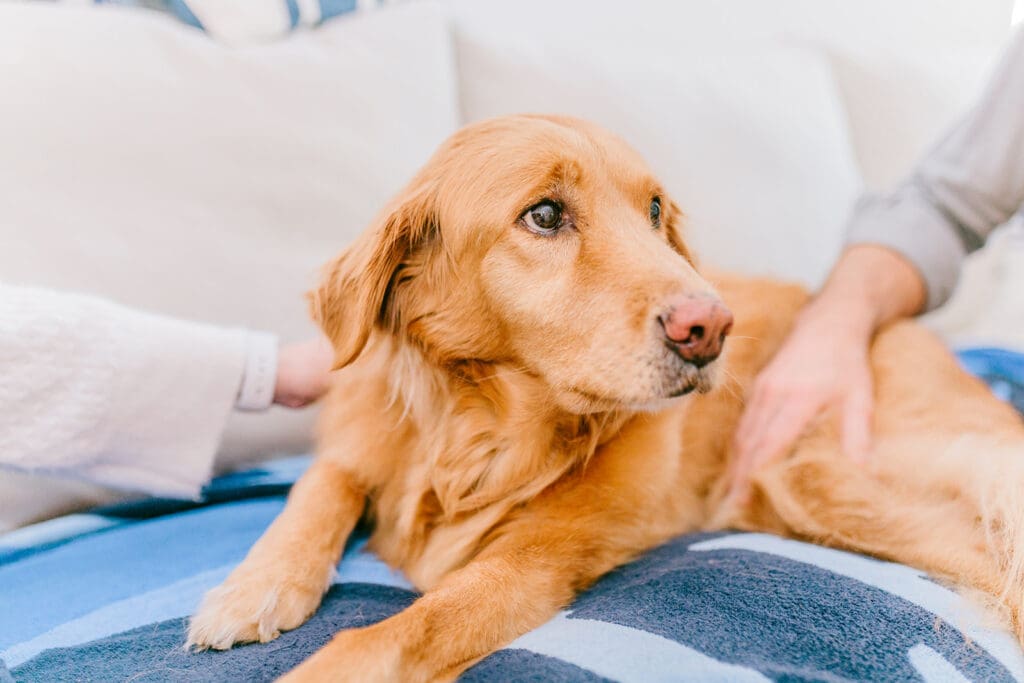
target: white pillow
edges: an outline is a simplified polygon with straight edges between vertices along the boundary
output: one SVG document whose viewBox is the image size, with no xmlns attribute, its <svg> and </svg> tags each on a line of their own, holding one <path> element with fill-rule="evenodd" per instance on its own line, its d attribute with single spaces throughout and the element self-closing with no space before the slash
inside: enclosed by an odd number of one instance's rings
<svg viewBox="0 0 1024 683">
<path fill-rule="evenodd" d="M 970 100 L 994 52 L 1007 37 L 1013 0 L 856 0 L 672 0 L 634 0 L 629 3 L 595 1 L 582 8 L 578 0 L 445 0 L 457 35 L 502 54 L 510 48 L 541 65 L 554 49 L 573 58 L 545 62 L 546 73 L 560 75 L 562 83 L 571 82 L 577 70 L 586 71 L 609 53 L 639 70 L 648 65 L 670 65 L 684 74 L 700 73 L 707 55 L 719 63 L 722 56 L 782 44 L 805 47 L 829 58 L 840 90 L 859 169 L 869 188 L 885 187 L 905 174 L 913 161 Z M 561 92 L 523 93 L 524 80 L 511 82 L 522 109 L 550 108 L 545 100 L 563 101 Z M 459 58 L 462 73 L 481 74 L 472 63 L 477 52 L 471 49 Z M 753 82 L 763 74 L 763 68 L 751 70 L 752 93 L 766 94 L 769 84 Z M 743 75 L 735 72 L 721 87 L 744 88 Z M 820 97 L 814 85 L 797 99 Z M 794 88 L 806 79 L 803 71 L 794 73 Z M 463 88 L 474 88 L 478 78 L 462 81 Z M 668 115 L 654 112 L 655 123 Z"/>
<path fill-rule="evenodd" d="M 863 56 L 910 53 L 940 55 L 945 51 L 956 48 L 995 46 L 1007 36 L 1014 0 L 790 0 L 633 0 L 627 3 L 619 0 L 445 0 L 444 4 L 452 14 L 458 31 L 491 41 L 493 36 L 506 36 L 524 46 L 540 44 L 561 45 L 574 51 L 580 60 L 587 60 L 594 53 L 610 50 L 654 48 L 668 54 L 735 48 L 783 40 L 799 42 L 828 50 Z"/>
<path fill-rule="evenodd" d="M 846 135 L 845 122 L 827 63 L 811 53 L 790 48 L 772 47 L 724 53 L 686 53 L 655 44 L 644 50 L 605 42 L 582 58 L 574 49 L 530 39 L 500 41 L 460 31 L 456 33 L 463 114 L 469 120 L 522 111 L 569 113 L 599 122 L 622 136 L 642 153 L 688 215 L 688 234 L 699 258 L 708 264 L 741 272 L 779 276 L 812 285 L 820 283 L 839 250 L 847 212 L 861 185 Z"/>
<path fill-rule="evenodd" d="M 164 14 L 108 6 L 76 8 L 40 3 L 0 3 L 0 276 L 6 281 L 95 292 L 132 306 L 188 318 L 273 331 L 289 342 L 313 334 L 303 294 L 316 279 L 320 266 L 359 232 L 459 123 L 450 38 L 443 15 L 434 3 L 416 3 L 340 18 L 269 45 L 231 49 Z M 310 447 L 310 415 L 271 414 L 233 417 L 225 447 L 232 461 Z"/>
<path fill-rule="evenodd" d="M 989 236 L 984 247 L 968 256 L 964 263 L 956 290 L 947 304 L 923 317 L 922 322 L 943 337 L 950 346 L 960 348 L 983 346 L 1009 348 L 1024 353 L 1024 213 L 1019 213 Z"/>
<path fill-rule="evenodd" d="M 859 56 L 838 52 L 832 54 L 832 60 L 850 124 L 850 134 L 865 184 L 869 189 L 884 191 L 905 178 L 919 159 L 968 109 L 978 95 L 995 62 L 998 52 L 994 43 L 984 48 L 967 47 L 920 51 L 916 54 L 899 53 Z"/>
</svg>

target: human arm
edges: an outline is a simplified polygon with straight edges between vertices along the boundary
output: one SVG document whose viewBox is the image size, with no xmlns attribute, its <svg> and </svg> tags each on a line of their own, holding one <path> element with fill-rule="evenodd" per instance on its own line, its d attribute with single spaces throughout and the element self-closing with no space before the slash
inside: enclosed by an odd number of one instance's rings
<svg viewBox="0 0 1024 683">
<path fill-rule="evenodd" d="M 294 359 L 296 346 L 285 346 L 278 354 L 276 338 L 268 335 L 183 321 L 135 311 L 95 297 L 0 284 L 0 442 L 0 464 L 21 470 L 70 476 L 119 488 L 180 497 L 194 497 L 210 475 L 227 415 L 241 401 L 250 409 L 266 408 L 275 397 L 296 405 L 315 399 L 324 384 L 311 381 L 315 373 Z M 260 391 L 246 390 L 247 368 L 254 363 L 265 364 Z M 279 364 L 288 365 L 284 372 L 276 372 Z"/>
<path fill-rule="evenodd" d="M 874 245 L 855 245 L 843 253 L 821 293 L 803 310 L 785 343 L 755 380 L 736 433 L 735 456 L 732 467 L 732 495 L 745 498 L 750 474 L 763 464 L 781 457 L 815 418 L 830 410 L 840 415 L 843 452 L 862 462 L 870 452 L 870 430 L 873 390 L 867 355 L 869 344 L 876 329 L 894 319 L 919 312 L 925 301 L 924 281 L 913 266 L 890 249 Z"/>
<path fill-rule="evenodd" d="M 981 246 L 993 230 L 1007 221 L 1024 203 L 1024 30 L 1020 28 L 1012 37 L 1000 61 L 976 102 L 944 136 L 935 143 L 917 164 L 908 179 L 888 193 L 867 195 L 858 202 L 847 228 L 848 244 L 875 244 L 888 247 L 912 263 L 924 279 L 927 292 L 924 312 L 942 305 L 953 293 L 965 255 Z"/>
<path fill-rule="evenodd" d="M 933 309 L 946 301 L 954 289 L 965 254 L 981 245 L 993 229 L 1004 222 L 1024 203 L 1024 48 L 1024 31 L 1018 31 L 980 99 L 962 120 L 926 154 L 907 181 L 887 195 L 867 196 L 858 203 L 848 227 L 848 246 L 819 295 L 804 309 L 786 341 L 753 384 L 736 434 L 732 476 L 732 495 L 744 498 L 750 473 L 760 466 L 784 455 L 808 425 L 827 411 L 838 412 L 844 453 L 863 461 L 870 450 L 872 388 L 867 349 L 875 332 L 888 321 Z"/>
</svg>

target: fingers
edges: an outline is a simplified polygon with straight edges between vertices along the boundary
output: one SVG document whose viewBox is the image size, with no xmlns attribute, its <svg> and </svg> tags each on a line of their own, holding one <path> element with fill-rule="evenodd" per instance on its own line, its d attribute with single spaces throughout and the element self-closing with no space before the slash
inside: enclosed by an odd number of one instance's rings
<svg viewBox="0 0 1024 683">
<path fill-rule="evenodd" d="M 747 401 L 735 434 L 735 442 L 738 454 L 745 457 L 750 456 L 751 447 L 767 425 L 779 407 L 774 401 L 764 382 L 759 380 L 755 382 L 753 389 Z"/>
<path fill-rule="evenodd" d="M 769 426 L 779 407 L 763 381 L 757 381 L 755 385 L 744 411 L 737 429 L 734 444 L 735 455 L 731 467 L 728 498 L 736 502 L 746 502 L 749 495 L 749 476 L 759 463 L 758 458 L 762 436 Z"/>
<path fill-rule="evenodd" d="M 870 384 L 851 391 L 846 398 L 844 403 L 841 427 L 841 446 L 844 454 L 860 464 L 866 464 L 869 460 L 871 448 L 871 425 L 873 413 L 873 397 Z"/>
<path fill-rule="evenodd" d="M 768 382 L 758 382 L 736 431 L 735 457 L 731 466 L 729 498 L 737 503 L 746 503 L 749 498 L 751 476 L 760 468 L 785 456 L 808 426 L 814 420 L 831 405 L 828 401 L 813 393 L 790 392 L 772 388 Z M 859 464 L 867 464 L 871 451 L 871 424 L 873 412 L 873 394 L 870 379 L 857 383 L 848 391 L 843 400 L 840 428 L 842 452 Z"/>
<path fill-rule="evenodd" d="M 746 502 L 749 496 L 750 478 L 755 471 L 766 464 L 777 460 L 786 454 L 820 410 L 820 405 L 812 397 L 806 396 L 790 401 L 769 389 L 764 389 L 762 384 L 760 391 L 755 391 L 737 432 L 736 455 L 732 469 L 729 496 L 737 502 Z"/>
</svg>

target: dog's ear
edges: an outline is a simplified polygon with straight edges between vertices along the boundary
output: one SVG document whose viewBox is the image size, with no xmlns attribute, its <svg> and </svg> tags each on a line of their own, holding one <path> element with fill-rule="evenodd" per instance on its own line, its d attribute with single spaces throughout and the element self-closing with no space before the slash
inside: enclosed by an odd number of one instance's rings
<svg viewBox="0 0 1024 683">
<path fill-rule="evenodd" d="M 688 248 L 683 238 L 683 228 L 685 221 L 685 215 L 675 201 L 669 200 L 668 205 L 669 209 L 664 224 L 667 239 L 672 248 L 685 258 L 690 264 L 696 267 L 696 262 L 692 253 Z"/>
<path fill-rule="evenodd" d="M 377 221 L 346 250 L 326 266 L 320 286 L 308 295 L 312 316 L 333 344 L 335 352 L 334 369 L 339 369 L 353 362 L 362 352 L 375 326 L 396 321 L 397 317 L 392 309 L 394 289 L 404 264 L 416 248 L 433 238 L 438 230 L 431 186 L 424 183 L 412 187 L 390 204 Z"/>
</svg>

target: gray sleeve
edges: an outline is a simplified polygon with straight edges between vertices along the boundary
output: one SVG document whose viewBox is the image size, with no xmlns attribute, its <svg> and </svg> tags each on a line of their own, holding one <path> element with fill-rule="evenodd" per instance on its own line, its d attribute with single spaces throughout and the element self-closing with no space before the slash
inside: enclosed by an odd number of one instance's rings
<svg viewBox="0 0 1024 683">
<path fill-rule="evenodd" d="M 847 244 L 879 244 L 899 252 L 919 269 L 927 289 L 927 311 L 948 300 L 956 284 L 962 262 L 968 252 L 980 247 L 992 230 L 1008 220 L 1024 204 L 1024 32 L 1023 28 L 1014 35 L 1005 54 L 978 102 L 921 160 L 909 179 L 888 194 L 864 196 L 857 204 L 847 230 Z"/>
</svg>

